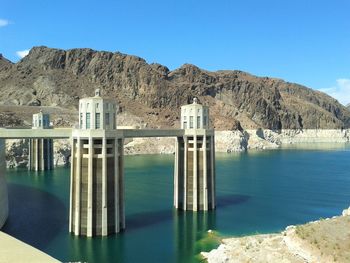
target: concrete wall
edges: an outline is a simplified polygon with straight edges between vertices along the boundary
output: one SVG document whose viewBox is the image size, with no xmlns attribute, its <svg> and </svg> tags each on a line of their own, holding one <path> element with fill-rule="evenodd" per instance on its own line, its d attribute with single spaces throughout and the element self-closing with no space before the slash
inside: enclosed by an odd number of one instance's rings
<svg viewBox="0 0 350 263">
<path fill-rule="evenodd" d="M 5 158 L 5 140 L 1 139 L 0 140 L 0 229 L 1 229 L 5 222 L 8 216 L 8 196 L 6 180 L 5 175 L 6 171 Z"/>
</svg>

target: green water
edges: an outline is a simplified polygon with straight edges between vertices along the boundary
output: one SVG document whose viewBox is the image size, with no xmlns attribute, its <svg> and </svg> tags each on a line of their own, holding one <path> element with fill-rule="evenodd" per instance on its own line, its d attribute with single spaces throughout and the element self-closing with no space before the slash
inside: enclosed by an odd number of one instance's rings
<svg viewBox="0 0 350 263">
<path fill-rule="evenodd" d="M 199 251 L 209 250 L 217 246 L 217 237 L 206 232 L 211 229 L 223 235 L 241 235 L 279 231 L 288 225 L 304 223 L 308 221 L 340 214 L 342 210 L 350 205 L 350 145 L 324 145 L 320 147 L 312 146 L 308 147 L 236 154 L 217 154 L 216 164 L 217 170 L 217 211 L 206 213 L 177 212 L 173 208 L 173 155 L 129 156 L 125 158 L 126 216 L 126 230 L 119 234 L 105 238 L 92 238 L 74 237 L 68 233 L 69 183 L 69 168 L 59 168 L 49 172 L 29 172 L 25 170 L 7 170 L 7 179 L 9 183 L 10 215 L 4 231 L 40 249 L 62 261 L 115 262 L 199 262 Z"/>
</svg>

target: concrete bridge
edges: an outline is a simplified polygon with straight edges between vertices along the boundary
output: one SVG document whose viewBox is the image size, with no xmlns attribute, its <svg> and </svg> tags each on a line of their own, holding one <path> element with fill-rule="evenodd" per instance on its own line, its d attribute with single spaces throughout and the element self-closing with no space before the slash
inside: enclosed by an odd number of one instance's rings
<svg viewBox="0 0 350 263">
<path fill-rule="evenodd" d="M 0 128 L 0 138 L 3 139 L 68 139 L 72 137 L 73 128 L 64 128 L 42 129 L 28 129 L 4 128 Z M 117 129 L 112 131 L 108 131 L 108 135 L 116 137 L 130 138 L 145 137 L 177 137 L 185 135 L 185 130 L 179 129 Z M 93 135 L 99 136 L 101 131 L 96 129 L 92 134 Z"/>
<path fill-rule="evenodd" d="M 125 228 L 123 147 L 125 138 L 148 137 L 176 137 L 176 147 L 174 174 L 174 207 L 177 209 L 194 211 L 215 209 L 215 164 L 214 131 L 209 128 L 209 108 L 196 102 L 181 107 L 181 129 L 116 129 L 116 113 L 117 105 L 111 100 L 101 98 L 98 89 L 94 97 L 79 100 L 79 128 L 49 128 L 49 117 L 41 113 L 33 117 L 33 129 L 0 129 L 0 164 L 2 168 L 0 172 L 0 192 L 3 196 L 0 203 L 0 229 L 5 221 L 8 213 L 8 203 L 4 171 L 5 167 L 4 139 L 30 139 L 29 162 L 29 169 L 40 170 L 52 169 L 51 163 L 53 159 L 52 145 L 52 139 L 70 139 L 72 144 L 71 165 L 70 196 L 70 216 L 69 231 L 75 235 L 90 236 L 104 236 L 118 232 Z"/>
</svg>

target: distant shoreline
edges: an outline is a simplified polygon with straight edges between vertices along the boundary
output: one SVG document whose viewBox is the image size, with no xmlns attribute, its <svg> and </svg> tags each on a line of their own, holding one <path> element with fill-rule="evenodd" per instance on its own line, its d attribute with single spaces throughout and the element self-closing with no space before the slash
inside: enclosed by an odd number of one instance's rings
<svg viewBox="0 0 350 263">
<path fill-rule="evenodd" d="M 250 130 L 235 130 L 215 131 L 215 151 L 224 153 L 243 152 L 251 150 L 256 150 L 277 149 L 287 145 L 307 144 L 332 143 L 350 143 L 350 129 L 316 129 L 294 130 L 289 129 L 277 131 L 265 129 L 252 129 Z M 136 138 L 125 140 L 124 149 L 124 155 L 151 154 L 174 154 L 175 148 L 174 138 Z M 23 140 L 6 140 L 6 155 L 7 167 L 26 167 L 28 160 L 28 144 Z M 54 163 L 58 166 L 63 166 L 69 163 L 71 145 L 69 140 L 54 140 Z"/>
</svg>

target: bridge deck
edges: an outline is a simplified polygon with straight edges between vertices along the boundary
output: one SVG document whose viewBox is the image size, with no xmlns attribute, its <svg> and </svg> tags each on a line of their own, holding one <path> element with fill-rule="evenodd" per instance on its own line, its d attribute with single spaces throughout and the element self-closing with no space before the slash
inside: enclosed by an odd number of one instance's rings
<svg viewBox="0 0 350 263">
<path fill-rule="evenodd" d="M 72 129 L 71 128 L 67 128 L 45 129 L 20 129 L 12 128 L 10 129 L 0 129 L 0 138 L 5 139 L 19 139 L 40 138 L 50 138 L 55 139 L 70 138 L 72 133 Z"/>
<path fill-rule="evenodd" d="M 0 129 L 0 138 L 5 139 L 18 139 L 41 138 L 46 138 L 59 139 L 70 138 L 72 135 L 72 128 L 66 128 L 44 129 L 20 129 L 13 128 L 9 129 Z M 133 138 L 138 137 L 174 137 L 183 136 L 185 131 L 181 129 L 166 130 L 160 129 L 119 129 L 115 130 L 115 137 Z"/>
</svg>

